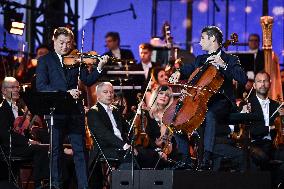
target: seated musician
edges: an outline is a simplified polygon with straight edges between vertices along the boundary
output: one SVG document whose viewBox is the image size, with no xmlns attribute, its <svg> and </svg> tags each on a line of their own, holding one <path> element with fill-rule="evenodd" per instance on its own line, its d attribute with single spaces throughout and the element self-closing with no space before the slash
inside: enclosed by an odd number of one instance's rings
<svg viewBox="0 0 284 189">
<path fill-rule="evenodd" d="M 252 121 L 251 123 L 250 132 L 252 141 L 251 146 L 251 157 L 253 162 L 252 166 L 256 166 L 263 170 L 268 170 L 270 166 L 269 161 L 274 159 L 274 155 L 275 149 L 273 146 L 273 141 L 275 137 L 275 127 L 274 120 L 279 114 L 284 115 L 283 109 L 277 110 L 280 104 L 273 100 L 268 97 L 268 93 L 271 85 L 270 76 L 267 72 L 262 71 L 256 74 L 254 82 L 254 87 L 256 94 L 252 95 L 248 100 L 248 105 L 244 105 L 242 111 L 244 112 L 248 110 L 256 116 L 260 117 L 260 121 Z M 272 178 L 274 183 L 279 181 L 279 174 L 276 178 Z M 282 172 L 282 177 L 284 171 L 276 170 Z"/>
<path fill-rule="evenodd" d="M 105 42 L 107 47 L 109 51 L 103 54 L 106 55 L 113 56 L 113 57 L 124 60 L 133 60 L 134 58 L 134 56 L 131 50 L 125 49 L 120 48 L 120 36 L 118 32 L 108 32 L 105 36 Z"/>
<path fill-rule="evenodd" d="M 208 52 L 208 54 L 201 55 L 196 57 L 195 62 L 191 64 L 184 64 L 181 68 L 181 79 L 188 79 L 191 74 L 197 69 L 208 63 L 210 63 L 216 67 L 224 78 L 224 81 L 220 88 L 218 93 L 212 96 L 207 104 L 208 110 L 205 117 L 205 120 L 202 127 L 199 128 L 205 130 L 200 132 L 201 138 L 203 138 L 204 144 L 204 153 L 202 161 L 202 169 L 210 169 L 210 161 L 214 145 L 215 137 L 215 127 L 221 122 L 226 119 L 227 116 L 230 112 L 231 108 L 235 103 L 235 99 L 233 91 L 233 79 L 239 82 L 240 84 L 245 85 L 247 81 L 247 77 L 245 73 L 240 64 L 238 57 L 231 55 L 227 54 L 222 50 L 222 46 L 223 36 L 222 31 L 218 27 L 214 26 L 208 26 L 204 28 L 203 27 L 200 42 L 200 44 L 203 50 Z"/>
<path fill-rule="evenodd" d="M 7 156 L 9 153 L 9 148 L 10 144 L 9 139 L 9 132 L 13 125 L 17 127 L 21 127 L 24 125 L 14 125 L 14 121 L 19 115 L 23 115 L 23 112 L 21 112 L 21 108 L 18 107 L 17 102 L 19 99 L 19 82 L 15 78 L 11 77 L 5 77 L 5 78 L 2 84 L 2 96 L 0 100 L 0 141 L 1 147 L 4 151 Z M 33 172 L 35 184 L 35 188 L 41 188 L 41 180 L 48 178 L 48 163 L 48 153 L 47 149 L 40 147 L 38 142 L 25 137 L 24 135 L 17 133 L 13 130 L 11 131 L 12 141 L 11 145 L 12 149 L 12 156 L 31 158 L 33 162 Z"/>
<path fill-rule="evenodd" d="M 90 108 L 87 116 L 87 120 L 89 128 L 91 133 L 95 135 L 104 153 L 107 158 L 120 158 L 118 153 L 117 153 L 116 149 L 128 149 L 129 147 L 126 141 L 126 136 L 127 128 L 129 127 L 122 117 L 121 112 L 118 112 L 118 109 L 112 105 L 114 98 L 114 92 L 112 84 L 108 82 L 103 82 L 96 86 L 97 98 L 97 104 Z M 98 150 L 98 147 L 94 147 L 95 150 Z"/>
<path fill-rule="evenodd" d="M 145 80 L 148 81 L 149 81 L 151 72 L 156 64 L 153 62 L 151 62 L 151 58 L 153 49 L 152 45 L 148 43 L 143 43 L 139 45 L 139 52 L 140 62 L 141 63 L 137 64 L 137 69 L 145 72 Z"/>
<path fill-rule="evenodd" d="M 181 159 L 183 165 L 173 165 L 177 168 L 186 168 L 191 169 L 191 161 L 189 153 L 188 138 L 171 132 L 162 122 L 163 113 L 172 102 L 173 100 L 172 91 L 170 87 L 163 85 L 161 85 L 152 93 L 149 111 L 143 112 L 147 119 L 147 125 L 145 129 L 149 139 L 149 143 L 147 147 L 146 146 L 142 147 L 143 144 L 137 145 L 136 148 L 138 152 L 137 158 L 140 166 L 146 168 L 163 168 L 169 165 L 167 162 L 172 162 L 169 160 L 173 160 L 176 162 Z M 139 127 L 142 125 L 136 125 Z"/>
<path fill-rule="evenodd" d="M 147 107 L 148 106 L 150 105 L 150 102 L 152 91 L 156 90 L 159 86 L 164 85 L 168 85 L 168 77 L 166 73 L 164 68 L 160 67 L 154 67 L 156 68 L 152 69 L 151 77 L 152 79 L 150 85 L 150 87 L 146 93 L 145 99 Z"/>
</svg>

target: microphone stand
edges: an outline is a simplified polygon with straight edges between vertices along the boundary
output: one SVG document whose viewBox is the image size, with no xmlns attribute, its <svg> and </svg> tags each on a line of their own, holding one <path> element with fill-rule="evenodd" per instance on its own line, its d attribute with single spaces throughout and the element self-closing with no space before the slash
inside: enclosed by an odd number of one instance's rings
<svg viewBox="0 0 284 189">
<path fill-rule="evenodd" d="M 215 10 L 218 12 L 220 12 L 220 9 L 216 2 L 216 0 L 212 0 L 213 2 L 213 25 L 215 25 Z"/>
<path fill-rule="evenodd" d="M 9 148 L 8 161 L 3 150 L 1 146 L 1 150 L 3 154 L 4 160 L 6 161 L 8 168 L 8 181 L 10 184 L 12 179 L 13 179 L 13 183 L 17 186 L 18 189 L 19 187 L 17 183 L 14 175 L 12 171 L 11 161 L 12 155 L 12 132 L 13 126 L 10 126 L 9 133 Z M 13 112 L 13 94 L 11 91 L 11 103 L 10 107 Z"/>
<path fill-rule="evenodd" d="M 11 125 L 9 132 L 9 150 L 8 163 L 8 167 L 9 171 L 8 180 L 10 184 L 11 178 L 11 170 L 12 172 L 11 164 L 12 148 L 12 127 Z M 13 98 L 13 94 L 11 91 L 11 105 L 10 105 L 12 112 L 13 110 L 13 103 L 12 96 Z"/>
<path fill-rule="evenodd" d="M 103 18 L 104 17 L 113 15 L 118 14 L 129 11 L 133 11 L 132 7 L 130 7 L 130 8 L 117 11 L 107 13 L 96 16 L 92 16 L 92 17 L 85 19 L 88 20 L 92 20 L 92 50 L 94 50 L 94 43 L 95 37 L 94 39 L 95 32 L 95 28 L 96 20 L 100 18 Z"/>
<path fill-rule="evenodd" d="M 124 158 L 125 160 L 127 156 L 131 151 L 131 178 L 132 188 L 134 188 L 134 142 L 136 137 L 134 131 L 131 138 L 130 146 L 131 144 L 131 146 L 127 151 L 124 156 Z M 140 110 L 141 110 L 142 102 L 144 101 L 146 94 L 146 93 L 150 87 L 151 82 L 152 78 L 152 75 L 148 83 L 142 98 L 139 104 L 138 105 L 136 113 L 133 120 L 132 121 L 127 137 L 130 138 L 131 131 L 132 131 L 134 127 L 134 123 L 137 117 L 139 109 Z"/>
</svg>

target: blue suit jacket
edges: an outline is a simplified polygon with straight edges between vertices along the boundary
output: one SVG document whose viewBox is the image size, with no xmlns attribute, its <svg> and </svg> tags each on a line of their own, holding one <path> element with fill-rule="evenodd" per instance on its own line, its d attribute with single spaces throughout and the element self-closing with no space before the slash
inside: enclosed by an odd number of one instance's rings
<svg viewBox="0 0 284 189">
<path fill-rule="evenodd" d="M 59 58 L 55 52 L 51 52 L 46 55 L 39 58 L 37 67 L 36 72 L 37 77 L 36 78 L 36 83 L 37 91 L 66 91 L 70 89 L 74 89 L 77 87 L 78 81 L 79 68 L 77 67 L 72 68 L 68 69 L 63 68 L 60 62 Z M 92 73 L 88 72 L 87 68 L 83 67 L 82 66 L 80 74 L 80 79 L 85 85 L 90 86 L 96 82 L 100 76 L 96 68 Z"/>
<path fill-rule="evenodd" d="M 232 83 L 233 79 L 239 82 L 240 84 L 245 85 L 247 82 L 247 77 L 245 72 L 243 68 L 242 68 L 239 60 L 238 57 L 230 54 L 227 54 L 223 51 L 221 51 L 221 57 L 223 61 L 227 64 L 227 69 L 225 70 L 221 68 L 220 67 L 220 72 L 223 74 L 224 78 L 224 82 L 220 89 L 220 91 L 224 93 L 225 97 L 226 96 L 233 102 L 235 101 L 233 85 Z M 196 68 L 203 66 L 208 56 L 209 55 L 200 55 L 198 56 L 197 56 L 194 63 L 190 64 L 184 64 L 184 65 L 181 69 L 181 79 L 188 79 L 189 77 L 193 72 Z"/>
</svg>

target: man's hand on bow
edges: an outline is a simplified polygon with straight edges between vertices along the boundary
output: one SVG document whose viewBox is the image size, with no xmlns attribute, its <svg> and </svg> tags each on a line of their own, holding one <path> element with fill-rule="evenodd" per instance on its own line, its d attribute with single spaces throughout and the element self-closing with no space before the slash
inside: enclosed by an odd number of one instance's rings
<svg viewBox="0 0 284 189">
<path fill-rule="evenodd" d="M 111 58 L 107 55 L 104 55 L 98 58 L 99 61 L 98 66 L 99 71 L 100 70 L 102 70 L 104 65 L 108 62 L 108 59 Z"/>
<path fill-rule="evenodd" d="M 78 99 L 81 93 L 81 91 L 77 89 L 73 89 L 66 91 L 69 92 L 74 99 Z"/>
</svg>

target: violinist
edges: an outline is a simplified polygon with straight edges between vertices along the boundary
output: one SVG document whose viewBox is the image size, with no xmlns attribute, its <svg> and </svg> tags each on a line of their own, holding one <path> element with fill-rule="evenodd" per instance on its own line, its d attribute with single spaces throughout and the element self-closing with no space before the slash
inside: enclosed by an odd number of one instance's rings
<svg viewBox="0 0 284 189">
<path fill-rule="evenodd" d="M 54 50 L 39 58 L 36 70 L 37 77 L 36 78 L 36 85 L 37 91 L 62 91 L 70 93 L 70 94 L 77 103 L 68 113 L 62 112 L 55 112 L 54 121 L 52 151 L 52 183 L 54 187 L 62 188 L 62 170 L 61 166 L 62 154 L 62 145 L 63 131 L 66 130 L 71 142 L 74 154 L 74 160 L 78 184 L 78 188 L 88 188 L 86 162 L 84 153 L 85 151 L 84 139 L 85 134 L 84 117 L 84 112 L 82 100 L 79 100 L 81 92 L 78 89 L 78 80 L 82 81 L 85 85 L 90 86 L 96 82 L 101 75 L 104 64 L 107 62 L 107 56 L 103 56 L 99 58 L 99 62 L 96 69 L 91 72 L 90 73 L 86 67 L 80 66 L 69 68 L 65 67 L 63 60 L 63 56 L 68 55 L 68 53 L 72 51 L 74 42 L 74 35 L 72 31 L 65 27 L 60 27 L 54 30 L 53 38 Z"/>
<path fill-rule="evenodd" d="M 253 163 L 251 168 L 259 168 L 262 170 L 269 170 L 269 161 L 274 159 L 275 150 L 273 147 L 273 140 L 276 134 L 274 120 L 279 114 L 284 116 L 284 111 L 280 108 L 278 112 L 279 103 L 273 100 L 268 97 L 268 93 L 271 85 L 270 76 L 267 72 L 262 71 L 257 73 L 254 80 L 254 89 L 257 92 L 248 99 L 248 105 L 243 106 L 242 110 L 244 113 L 248 108 L 253 115 L 260 117 L 259 121 L 251 121 L 250 127 L 250 131 L 252 140 L 251 147 L 251 156 Z M 277 177 L 272 177 L 272 184 L 279 184 L 280 175 L 272 174 Z M 282 171 L 282 177 L 284 172 Z M 281 171 L 282 170 L 276 170 Z"/>
<path fill-rule="evenodd" d="M 178 140 L 183 142 L 178 143 L 177 140 L 178 135 L 173 132 L 162 123 L 163 114 L 167 107 L 171 104 L 173 100 L 172 91 L 170 87 L 164 85 L 160 85 L 157 89 L 153 91 L 150 103 L 149 110 L 145 110 L 144 114 L 147 119 L 145 129 L 149 139 L 149 143 L 147 147 L 142 144 L 140 146 L 136 146 L 138 153 L 137 159 L 140 166 L 144 168 L 164 168 L 168 166 L 169 160 L 174 160 L 176 164 L 178 160 L 184 161 L 186 156 L 188 157 L 187 162 L 183 162 L 189 164 L 191 163 L 187 147 L 184 153 L 182 145 L 188 146 L 187 136 L 185 140 L 182 138 Z M 184 164 L 182 168 L 189 168 L 190 165 L 186 165 Z M 142 125 L 135 125 L 138 126 Z"/>
<path fill-rule="evenodd" d="M 12 156 L 21 157 L 26 157 L 24 158 L 30 157 L 33 161 L 33 172 L 35 184 L 36 189 L 41 187 L 41 180 L 48 178 L 48 164 L 45 163 L 48 162 L 48 151 L 40 146 L 39 147 L 39 142 L 27 138 L 23 135 L 17 133 L 11 130 L 14 124 L 15 119 L 19 116 L 24 114 L 23 113 L 18 105 L 19 95 L 19 82 L 15 78 L 11 77 L 5 77 L 5 78 L 2 84 L 2 94 L 0 98 L 0 139 L 1 147 L 4 151 L 8 158 L 8 156 L 10 147 L 9 132 L 11 132 L 12 142 L 11 144 Z"/>
<path fill-rule="evenodd" d="M 214 26 L 206 26 L 202 31 L 200 41 L 201 49 L 208 52 L 208 54 L 199 55 L 192 64 L 184 64 L 181 68 L 181 79 L 188 79 L 191 74 L 198 68 L 208 63 L 214 65 L 224 77 L 224 81 L 218 93 L 212 96 L 209 101 L 208 106 L 208 110 L 205 117 L 205 120 L 199 131 L 204 144 L 204 150 L 201 150 L 204 152 L 200 167 L 201 169 L 205 169 L 207 170 L 211 168 L 211 159 L 214 145 L 215 137 L 215 127 L 218 127 L 219 123 L 226 119 L 226 117 L 230 112 L 232 107 L 235 103 L 235 99 L 233 91 L 233 79 L 239 82 L 240 84 L 245 85 L 247 81 L 247 76 L 240 64 L 238 57 L 225 53 L 222 49 L 223 36 L 222 32 L 218 27 Z"/>
</svg>

